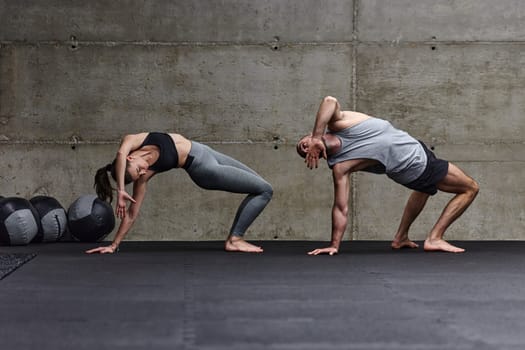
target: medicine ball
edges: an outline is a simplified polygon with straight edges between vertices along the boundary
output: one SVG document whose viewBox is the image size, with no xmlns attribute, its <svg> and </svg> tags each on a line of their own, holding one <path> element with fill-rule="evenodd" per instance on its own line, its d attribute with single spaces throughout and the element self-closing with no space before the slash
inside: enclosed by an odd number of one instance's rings
<svg viewBox="0 0 525 350">
<path fill-rule="evenodd" d="M 14 197 L 9 197 L 7 198 L 0 199 L 0 244 L 7 245 L 26 245 L 30 243 L 37 234 L 39 229 L 38 218 L 38 214 L 30 202 L 24 198 Z"/>
<path fill-rule="evenodd" d="M 59 202 L 55 198 L 47 196 L 36 196 L 29 200 L 38 213 L 39 215 L 40 224 L 39 231 L 33 240 L 33 242 L 56 242 L 62 237 L 67 227 L 67 215 L 65 210 Z"/>
<path fill-rule="evenodd" d="M 113 229 L 115 225 L 115 217 L 111 206 L 106 202 L 101 200 L 95 195 L 83 195 L 73 202 L 69 208 L 67 214 L 69 231 L 74 238 L 82 242 L 95 242 L 104 239 Z"/>
</svg>

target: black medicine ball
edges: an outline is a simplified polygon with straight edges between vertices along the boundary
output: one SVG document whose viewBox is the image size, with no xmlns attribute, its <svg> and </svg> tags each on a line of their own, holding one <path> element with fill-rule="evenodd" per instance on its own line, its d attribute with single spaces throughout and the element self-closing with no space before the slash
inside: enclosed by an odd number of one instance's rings
<svg viewBox="0 0 525 350">
<path fill-rule="evenodd" d="M 15 197 L 10 197 L 6 198 L 0 199 L 0 244 L 5 245 L 26 245 L 30 243 L 38 233 L 39 228 L 38 213 L 29 201 L 23 198 Z"/>
<path fill-rule="evenodd" d="M 38 235 L 34 238 L 33 242 L 56 242 L 62 237 L 67 227 L 67 215 L 65 210 L 59 202 L 55 198 L 47 196 L 36 196 L 29 200 L 39 214 L 40 225 Z"/>
<path fill-rule="evenodd" d="M 96 242 L 104 239 L 113 229 L 115 225 L 115 218 L 112 207 L 106 202 L 101 200 L 95 195 L 83 195 L 73 202 L 69 208 L 67 213 L 68 221 L 68 227 L 71 234 L 74 238 L 82 242 Z"/>
</svg>

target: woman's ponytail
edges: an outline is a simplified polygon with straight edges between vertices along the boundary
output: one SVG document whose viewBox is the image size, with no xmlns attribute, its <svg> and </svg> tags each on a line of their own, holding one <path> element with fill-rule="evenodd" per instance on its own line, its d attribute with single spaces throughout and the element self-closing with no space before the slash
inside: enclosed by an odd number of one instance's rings
<svg viewBox="0 0 525 350">
<path fill-rule="evenodd" d="M 113 198 L 113 189 L 109 179 L 108 172 L 113 172 L 114 165 L 115 164 L 111 163 L 99 169 L 98 169 L 95 176 L 94 187 L 99 198 L 104 201 L 112 202 Z"/>
</svg>

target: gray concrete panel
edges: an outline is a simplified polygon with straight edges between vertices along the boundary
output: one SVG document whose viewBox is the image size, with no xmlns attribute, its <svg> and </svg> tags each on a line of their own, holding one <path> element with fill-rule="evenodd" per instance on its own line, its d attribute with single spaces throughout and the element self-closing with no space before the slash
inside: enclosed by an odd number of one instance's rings
<svg viewBox="0 0 525 350">
<path fill-rule="evenodd" d="M 318 103 L 326 91 L 337 91 L 341 100 L 350 101 L 352 53 L 350 45 L 299 45 L 283 46 L 276 51 L 266 46 L 140 46 L 128 45 L 109 47 L 96 45 L 81 47 L 73 51 L 63 46 L 17 46 L 0 48 L 0 108 L 0 138 L 4 140 L 71 140 L 73 136 L 85 141 L 117 140 L 124 134 L 149 130 L 176 131 L 204 141 L 213 140 L 271 141 L 276 137 L 283 139 L 294 139 L 305 130 L 302 124 L 306 116 L 308 122 L 313 120 Z"/>
<path fill-rule="evenodd" d="M 446 0 L 360 0 L 358 4 L 358 17 L 356 21 L 358 25 L 358 36 L 360 41 L 388 41 L 392 42 L 411 41 L 520 41 L 525 40 L 525 28 L 523 24 L 523 13 L 525 13 L 525 2 L 518 0 L 456 0 L 452 1 Z"/>
<path fill-rule="evenodd" d="M 116 152 L 117 145 L 85 145 L 51 144 L 38 144 L 0 143 L 0 159 L 2 159 L 2 171 L 0 175 L 0 187 L 3 197 L 17 196 L 29 199 L 39 195 L 53 196 L 67 210 L 71 203 L 81 195 L 90 193 L 94 193 L 93 186 L 94 175 L 97 169 L 105 165 Z"/>
<path fill-rule="evenodd" d="M 522 68 L 525 63 L 524 48 L 523 44 L 504 45 L 437 45 L 433 50 L 431 45 L 402 45 L 396 46 L 371 44 L 359 46 L 357 57 L 357 106 L 358 110 L 390 120 L 397 126 L 410 132 L 417 137 L 439 143 L 467 144 L 476 143 L 522 143 L 525 126 L 523 116 L 525 112 L 525 101 L 522 97 L 525 84 L 525 72 Z"/>
<path fill-rule="evenodd" d="M 222 1 L 208 0 L 176 1 L 106 1 L 102 0 L 84 1 L 76 0 L 72 1 L 56 0 L 48 1 L 30 0 L 26 1 L 0 0 L 0 41 L 71 41 L 74 46 L 75 41 L 159 42 L 272 42 L 350 41 L 352 36 L 353 1 L 341 0 L 267 0 L 261 1 L 227 0 Z"/>
</svg>

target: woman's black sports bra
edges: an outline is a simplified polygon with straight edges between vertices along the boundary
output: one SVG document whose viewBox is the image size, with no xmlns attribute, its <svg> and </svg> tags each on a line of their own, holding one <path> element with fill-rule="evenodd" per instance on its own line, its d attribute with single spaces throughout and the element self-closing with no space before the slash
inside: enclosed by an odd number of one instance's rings
<svg viewBox="0 0 525 350">
<path fill-rule="evenodd" d="M 174 168 L 178 168 L 178 153 L 175 145 L 172 138 L 169 134 L 157 132 L 150 132 L 147 136 L 143 142 L 140 147 L 148 145 L 153 145 L 159 147 L 159 157 L 156 162 L 148 168 L 158 173 L 167 171 Z"/>
</svg>

